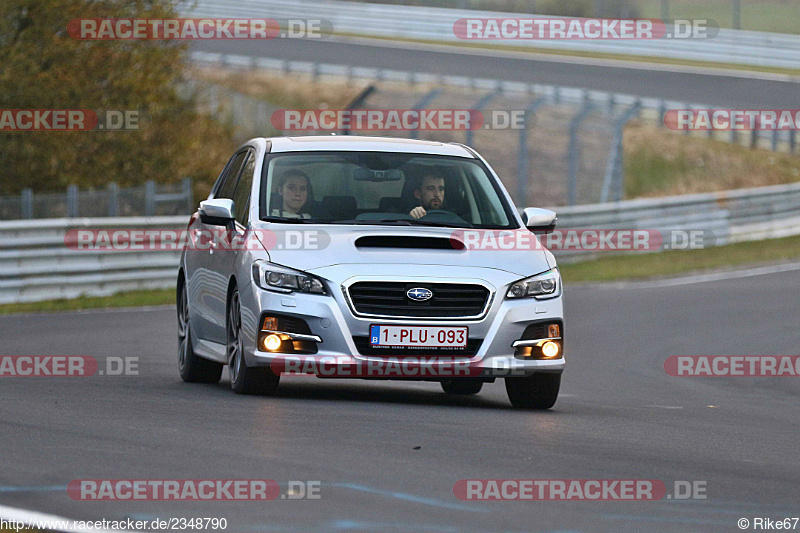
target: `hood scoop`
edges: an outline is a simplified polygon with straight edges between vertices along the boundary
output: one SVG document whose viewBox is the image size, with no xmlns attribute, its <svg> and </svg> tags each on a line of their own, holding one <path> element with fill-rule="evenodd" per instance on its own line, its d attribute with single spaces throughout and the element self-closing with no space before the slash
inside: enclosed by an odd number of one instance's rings
<svg viewBox="0 0 800 533">
<path fill-rule="evenodd" d="M 358 238 L 355 242 L 356 248 L 381 248 L 404 249 L 456 250 L 465 250 L 465 245 L 460 239 L 453 237 L 448 238 L 442 237 L 408 236 L 399 236 L 395 235 L 391 236 L 371 235 Z"/>
</svg>

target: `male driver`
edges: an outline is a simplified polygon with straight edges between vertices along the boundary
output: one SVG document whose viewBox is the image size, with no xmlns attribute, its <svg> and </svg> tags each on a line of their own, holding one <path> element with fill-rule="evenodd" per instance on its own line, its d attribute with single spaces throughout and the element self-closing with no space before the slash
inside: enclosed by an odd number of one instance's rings
<svg viewBox="0 0 800 533">
<path fill-rule="evenodd" d="M 409 214 L 414 218 L 419 219 L 427 214 L 427 210 L 434 209 L 442 209 L 444 199 L 445 189 L 444 178 L 433 174 L 426 174 L 422 179 L 420 186 L 414 190 L 414 195 L 418 200 L 420 205 L 411 210 Z"/>
</svg>

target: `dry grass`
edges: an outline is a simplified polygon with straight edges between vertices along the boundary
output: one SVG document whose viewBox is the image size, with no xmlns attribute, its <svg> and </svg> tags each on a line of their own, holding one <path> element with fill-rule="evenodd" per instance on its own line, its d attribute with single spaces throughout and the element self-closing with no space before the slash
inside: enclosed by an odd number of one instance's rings
<svg viewBox="0 0 800 533">
<path fill-rule="evenodd" d="M 195 79 L 227 87 L 246 95 L 261 99 L 270 104 L 287 109 L 340 109 L 345 107 L 368 85 L 365 83 L 355 83 L 349 84 L 345 81 L 315 80 L 308 76 L 297 75 L 285 76 L 262 71 L 252 70 L 211 68 L 198 68 L 193 70 L 192 75 Z"/>
<path fill-rule="evenodd" d="M 626 198 L 647 197 L 707 192 L 789 183 L 800 181 L 800 158 L 789 154 L 773 152 L 701 137 L 688 136 L 647 125 L 637 121 L 630 124 L 625 130 Z"/>
</svg>

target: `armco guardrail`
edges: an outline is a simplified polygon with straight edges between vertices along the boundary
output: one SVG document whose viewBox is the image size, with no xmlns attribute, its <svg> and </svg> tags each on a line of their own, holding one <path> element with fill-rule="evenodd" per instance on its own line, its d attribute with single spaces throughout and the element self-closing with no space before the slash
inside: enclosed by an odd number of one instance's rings
<svg viewBox="0 0 800 533">
<path fill-rule="evenodd" d="M 715 246 L 747 241 L 800 235 L 800 184 L 789 184 L 718 192 L 649 199 L 639 199 L 620 202 L 555 208 L 559 216 L 558 227 L 563 229 L 574 228 L 613 229 L 645 229 L 665 232 L 674 231 L 701 231 L 705 233 L 702 244 Z M 598 252 L 570 252 L 558 254 L 561 261 L 582 260 L 597 256 Z"/>
<path fill-rule="evenodd" d="M 181 12 L 194 17 L 230 17 L 294 19 L 325 19 L 332 24 L 335 32 L 371 36 L 453 42 L 460 41 L 453 33 L 453 23 L 462 18 L 532 17 L 524 14 L 455 9 L 393 5 L 324 0 L 199 0 L 181 4 Z M 720 29 L 718 35 L 708 39 L 604 40 L 514 40 L 513 44 L 526 47 L 578 51 L 585 51 L 725 63 L 794 68 L 800 64 L 800 36 L 739 30 Z M 556 18 L 537 15 L 541 18 Z"/>
<path fill-rule="evenodd" d="M 176 281 L 179 252 L 147 251 L 90 251 L 69 249 L 65 244 L 65 236 L 69 230 L 81 228 L 104 229 L 120 228 L 133 229 L 182 229 L 186 227 L 187 217 L 60 219 L 0 222 L 0 303 L 10 303 L 74 297 L 81 295 L 106 295 L 128 290 L 173 287 Z M 800 183 L 712 193 L 558 208 L 560 229 L 633 229 L 702 231 L 713 234 L 713 244 L 718 245 L 751 240 L 782 237 L 800 234 Z M 568 261 L 593 255 L 585 252 L 558 253 L 560 260 Z"/>
<path fill-rule="evenodd" d="M 65 239 L 68 231 L 74 229 L 185 229 L 188 221 L 188 216 L 171 217 L 120 217 L 116 218 L 23 220 L 0 222 L 0 303 L 13 303 L 77 297 L 81 295 L 103 296 L 123 291 L 171 287 L 175 284 L 180 251 L 101 251 L 72 249 L 66 246 Z"/>
</svg>

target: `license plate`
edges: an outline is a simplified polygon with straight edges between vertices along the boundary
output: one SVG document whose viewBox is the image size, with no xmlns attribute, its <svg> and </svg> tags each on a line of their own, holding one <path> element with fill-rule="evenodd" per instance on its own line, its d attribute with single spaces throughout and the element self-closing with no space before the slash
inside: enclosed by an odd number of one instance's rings
<svg viewBox="0 0 800 533">
<path fill-rule="evenodd" d="M 436 347 L 442 347 L 465 348 L 467 345 L 468 327 L 411 326 L 370 325 L 370 342 L 372 346 Z"/>
</svg>

